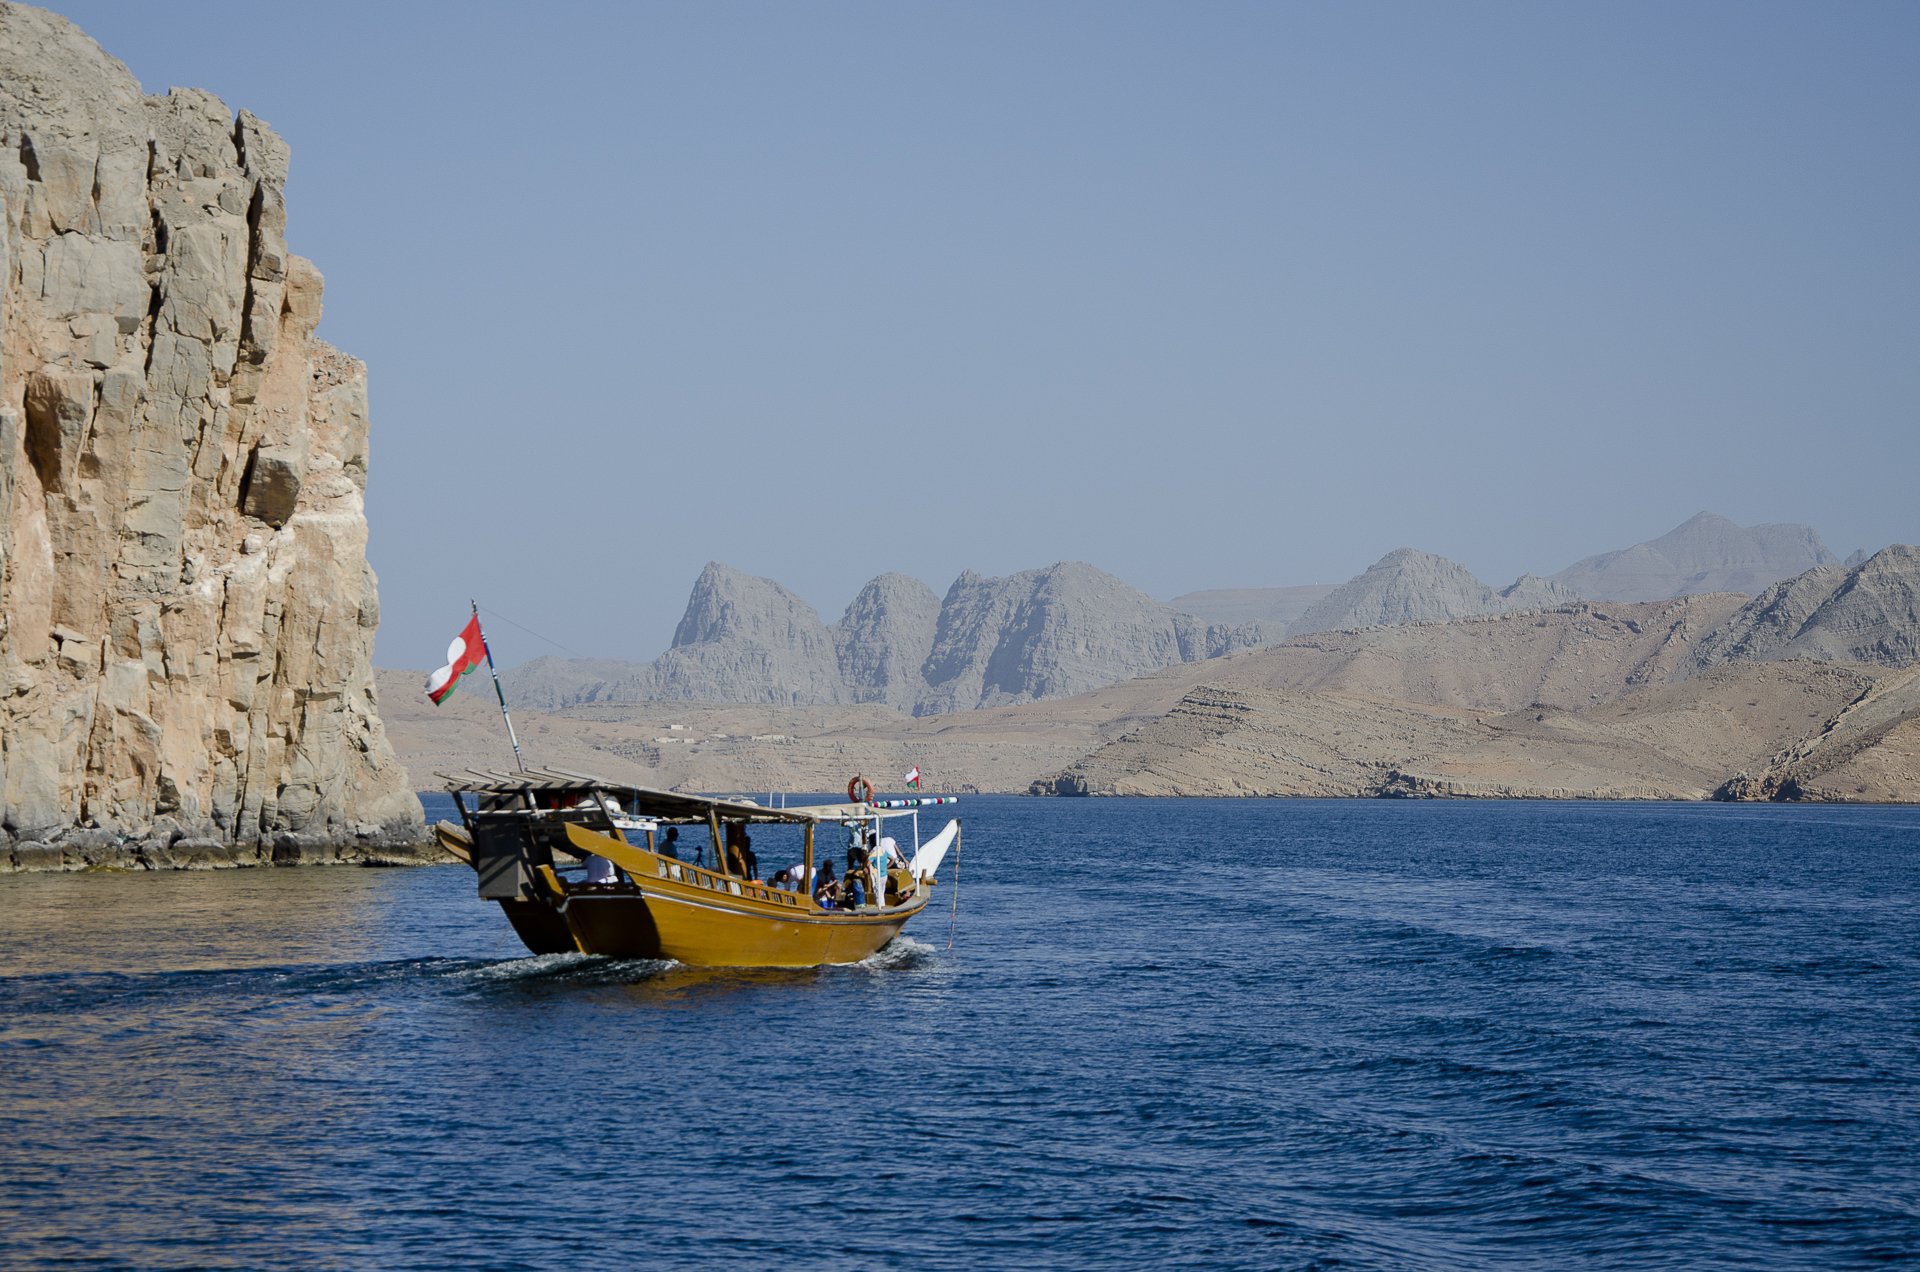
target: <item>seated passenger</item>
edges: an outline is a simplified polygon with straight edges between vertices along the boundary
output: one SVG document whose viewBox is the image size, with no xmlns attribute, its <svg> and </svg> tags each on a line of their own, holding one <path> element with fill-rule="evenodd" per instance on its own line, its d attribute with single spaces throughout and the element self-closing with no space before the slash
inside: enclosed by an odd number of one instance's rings
<svg viewBox="0 0 1920 1272">
<path fill-rule="evenodd" d="M 678 827 L 668 827 L 664 838 L 658 845 L 656 849 L 658 855 L 675 860 L 680 860 L 680 854 L 678 844 L 679 831 Z"/>
<path fill-rule="evenodd" d="M 823 864 L 819 871 L 819 878 L 813 893 L 815 901 L 825 909 L 835 908 L 840 896 L 840 886 L 835 877 L 833 863 L 829 858 Z"/>
</svg>

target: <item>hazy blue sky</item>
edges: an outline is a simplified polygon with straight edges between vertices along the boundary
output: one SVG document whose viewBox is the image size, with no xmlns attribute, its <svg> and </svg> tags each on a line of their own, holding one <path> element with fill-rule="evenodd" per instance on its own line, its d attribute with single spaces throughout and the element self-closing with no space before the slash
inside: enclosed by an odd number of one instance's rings
<svg viewBox="0 0 1920 1272">
<path fill-rule="evenodd" d="M 1815 524 L 1836 551 L 1920 538 L 1920 6 L 1911 3 L 1401 4 L 1067 3 L 56 3 L 155 91 L 202 86 L 268 120 L 293 147 L 289 240 L 327 275 L 325 337 L 370 363 L 374 432 L 368 509 L 383 606 L 381 665 L 436 666 L 471 596 L 586 655 L 649 658 L 666 645 L 695 574 L 710 557 L 783 580 L 833 619 L 870 575 L 898 568 L 943 589 L 963 566 L 997 574 L 1070 557 L 1092 561 L 1162 598 L 1195 588 L 1340 581 L 1402 543 L 1453 556 L 1496 585 L 1660 533 L 1697 511 Z M 496 622 L 488 632 L 507 663 L 556 651 Z"/>
</svg>

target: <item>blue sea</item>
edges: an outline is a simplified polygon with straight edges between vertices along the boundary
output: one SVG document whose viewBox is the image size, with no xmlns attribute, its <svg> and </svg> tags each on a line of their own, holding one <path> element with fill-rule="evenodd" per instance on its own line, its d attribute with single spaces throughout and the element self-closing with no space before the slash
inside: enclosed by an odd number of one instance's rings
<svg viewBox="0 0 1920 1272">
<path fill-rule="evenodd" d="M 696 970 L 669 964 L 526 955 L 464 867 L 0 877 L 0 1267 L 176 1268 L 1050 1267 L 1531 1268 L 1850 1267 L 1920 1261 L 1920 809 L 1480 802 L 1048 800 L 967 799 L 964 841 L 933 906 L 868 964 L 798 972 Z"/>
</svg>

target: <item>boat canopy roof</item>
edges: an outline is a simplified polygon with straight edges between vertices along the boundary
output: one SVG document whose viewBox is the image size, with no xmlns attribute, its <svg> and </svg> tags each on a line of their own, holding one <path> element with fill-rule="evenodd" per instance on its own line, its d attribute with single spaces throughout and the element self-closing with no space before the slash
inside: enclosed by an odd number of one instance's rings
<svg viewBox="0 0 1920 1272">
<path fill-rule="evenodd" d="M 710 814 L 724 821 L 798 824 L 882 819 L 912 815 L 913 808 L 885 809 L 868 804 L 846 802 L 773 808 L 750 800 L 729 799 L 629 785 L 560 770 L 542 768 L 517 773 L 470 770 L 463 776 L 439 774 L 449 791 L 501 798 L 542 796 L 557 802 L 571 802 L 587 795 L 605 794 L 620 802 L 626 814 L 665 822 L 706 823 Z"/>
</svg>

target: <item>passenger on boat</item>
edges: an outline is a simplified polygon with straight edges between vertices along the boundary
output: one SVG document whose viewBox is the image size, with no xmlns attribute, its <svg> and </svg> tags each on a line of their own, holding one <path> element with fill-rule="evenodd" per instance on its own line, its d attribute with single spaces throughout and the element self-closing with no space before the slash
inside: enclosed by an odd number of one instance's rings
<svg viewBox="0 0 1920 1272">
<path fill-rule="evenodd" d="M 727 838 L 727 858 L 729 869 L 743 878 L 758 881 L 757 858 L 751 847 L 751 841 L 742 822 L 730 823 Z"/>
<path fill-rule="evenodd" d="M 849 848 L 847 856 L 847 861 L 841 889 L 841 897 L 845 908 L 856 908 L 864 903 L 867 896 L 871 895 L 871 890 L 867 883 L 867 863 L 864 848 Z"/>
<path fill-rule="evenodd" d="M 818 872 L 819 878 L 813 893 L 815 901 L 824 909 L 831 909 L 835 908 L 842 892 L 835 876 L 833 863 L 830 858 L 823 862 Z"/>
<path fill-rule="evenodd" d="M 870 867 L 876 904 L 885 905 L 888 873 L 891 866 L 902 859 L 896 840 L 889 836 L 881 839 L 871 859 Z"/>
<path fill-rule="evenodd" d="M 659 843 L 657 850 L 658 855 L 680 861 L 680 853 L 678 845 L 679 832 L 678 827 L 669 826 L 666 831 L 664 839 Z"/>
</svg>

